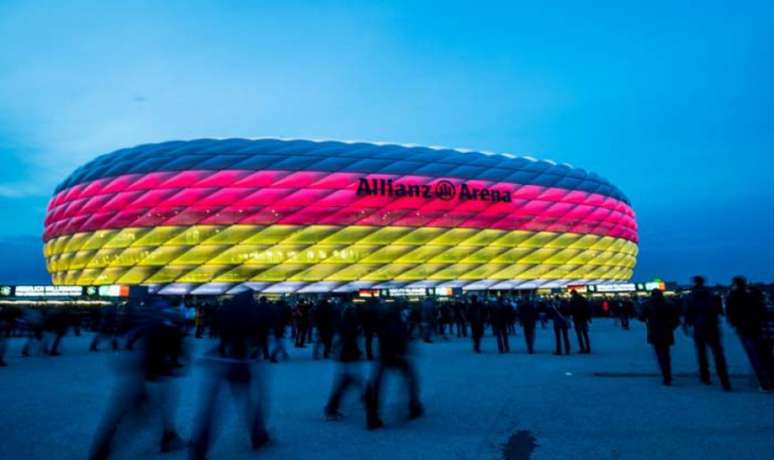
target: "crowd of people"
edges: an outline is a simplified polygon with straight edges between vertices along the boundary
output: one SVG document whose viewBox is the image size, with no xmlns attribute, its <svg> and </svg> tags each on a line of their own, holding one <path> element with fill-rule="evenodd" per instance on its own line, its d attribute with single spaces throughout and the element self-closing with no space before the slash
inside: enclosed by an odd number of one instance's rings
<svg viewBox="0 0 774 460">
<path fill-rule="evenodd" d="M 486 329 L 490 330 L 499 353 L 511 352 L 511 339 L 522 334 L 526 353 L 534 354 L 536 330 L 552 326 L 556 355 L 565 356 L 571 353 L 570 329 L 574 330 L 579 354 L 592 353 L 589 326 L 594 317 L 610 316 L 626 331 L 632 318 L 647 324 L 647 340 L 653 347 L 665 386 L 672 383 L 670 349 L 675 340 L 674 333 L 681 325 L 695 343 L 701 383 L 710 384 L 707 348 L 712 353 L 719 382 L 725 390 L 732 390 L 719 329 L 723 314 L 739 336 L 762 391 L 774 390 L 774 358 L 772 354 L 772 309 L 765 293 L 737 277 L 725 297 L 707 288 L 702 277 L 694 277 L 692 289 L 679 296 L 669 297 L 655 289 L 647 299 L 613 297 L 591 300 L 573 290 L 569 296 L 506 295 L 492 296 L 478 294 L 442 299 L 427 297 L 418 302 L 374 297 L 355 300 L 344 296 L 281 298 L 271 301 L 250 291 L 222 298 L 195 299 L 148 296 L 131 299 L 126 305 L 84 309 L 23 309 L 4 307 L 0 313 L 0 365 L 4 365 L 8 337 L 23 337 L 22 357 L 37 351 L 58 357 L 63 337 L 71 330 L 76 336 L 88 331 L 93 334 L 88 350 L 96 353 L 108 345 L 111 350 L 137 350 L 121 372 L 116 392 L 93 441 L 91 459 L 109 458 L 118 426 L 147 402 L 158 408 L 163 426 L 159 448 L 163 452 L 189 447 L 192 458 L 207 458 L 218 416 L 217 397 L 226 387 L 244 408 L 252 447 L 258 450 L 270 441 L 265 421 L 265 380 L 257 361 L 276 363 L 290 358 L 289 347 L 312 347 L 314 359 L 335 359 L 338 370 L 322 414 L 329 421 L 339 420 L 342 397 L 352 389 L 362 397 L 368 430 L 381 428 L 380 405 L 384 374 L 395 371 L 405 380 L 408 396 L 408 419 L 422 417 L 425 409 L 420 401 L 419 380 L 410 353 L 413 340 L 429 343 L 457 338 L 469 338 L 473 353 L 481 353 Z M 185 443 L 175 430 L 173 381 L 192 363 L 185 343 L 188 336 L 213 339 L 213 348 L 203 355 L 207 375 L 192 439 Z M 369 376 L 364 372 L 362 361 L 374 361 Z"/>
</svg>

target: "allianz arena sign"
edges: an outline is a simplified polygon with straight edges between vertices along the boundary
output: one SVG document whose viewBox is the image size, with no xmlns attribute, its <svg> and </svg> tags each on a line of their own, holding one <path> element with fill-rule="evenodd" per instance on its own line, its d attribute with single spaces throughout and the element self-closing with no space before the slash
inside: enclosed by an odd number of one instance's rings
<svg viewBox="0 0 774 460">
<path fill-rule="evenodd" d="M 494 203 L 512 201 L 510 190 L 479 188 L 472 186 L 465 182 L 459 183 L 459 195 L 457 191 L 458 186 L 451 180 L 440 179 L 432 183 L 426 183 L 397 182 L 392 179 L 376 179 L 360 178 L 358 182 L 357 196 L 385 196 L 393 198 L 406 198 L 438 199 L 449 201 L 456 198 L 460 201 L 475 200 L 486 201 Z"/>
</svg>

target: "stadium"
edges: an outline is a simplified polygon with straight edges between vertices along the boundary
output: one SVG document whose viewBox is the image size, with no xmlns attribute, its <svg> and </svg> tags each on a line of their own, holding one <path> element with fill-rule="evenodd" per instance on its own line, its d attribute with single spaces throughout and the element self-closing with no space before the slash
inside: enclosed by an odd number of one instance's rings
<svg viewBox="0 0 774 460">
<path fill-rule="evenodd" d="M 56 285 L 146 285 L 156 292 L 174 294 L 223 294 L 247 288 L 268 293 L 351 292 L 366 288 L 461 288 L 465 290 L 501 290 L 551 288 L 629 280 L 636 262 L 638 240 L 636 218 L 628 199 L 618 188 L 596 174 L 569 165 L 510 155 L 438 148 L 354 142 L 262 139 L 204 139 L 143 145 L 103 155 L 77 169 L 57 187 L 48 207 L 43 238 L 47 269 Z"/>
</svg>

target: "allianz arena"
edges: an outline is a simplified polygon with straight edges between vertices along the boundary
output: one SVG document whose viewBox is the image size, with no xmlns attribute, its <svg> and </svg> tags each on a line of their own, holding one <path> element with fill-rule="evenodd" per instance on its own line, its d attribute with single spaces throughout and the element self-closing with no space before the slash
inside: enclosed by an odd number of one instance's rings
<svg viewBox="0 0 774 460">
<path fill-rule="evenodd" d="M 348 292 L 363 288 L 422 287 L 460 287 L 464 289 L 530 289 L 629 280 L 636 262 L 638 237 L 635 215 L 625 195 L 604 179 L 583 169 L 525 157 L 448 149 L 354 142 L 259 139 L 204 139 L 143 145 L 103 155 L 76 170 L 56 190 L 45 217 L 44 252 L 53 283 L 63 285 L 142 284 L 162 293 L 220 294 L 247 288 L 267 292 Z"/>
</svg>

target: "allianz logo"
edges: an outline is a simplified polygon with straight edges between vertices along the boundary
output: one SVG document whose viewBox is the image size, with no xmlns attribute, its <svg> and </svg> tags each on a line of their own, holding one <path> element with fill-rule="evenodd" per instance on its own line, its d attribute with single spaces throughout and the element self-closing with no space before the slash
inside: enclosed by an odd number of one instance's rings
<svg viewBox="0 0 774 460">
<path fill-rule="evenodd" d="M 456 199 L 460 201 L 467 201 L 474 200 L 494 203 L 505 202 L 512 202 L 511 191 L 498 189 L 473 187 L 464 182 L 457 185 L 450 181 L 443 179 L 431 184 L 405 184 L 392 179 L 360 178 L 358 183 L 357 196 L 382 196 L 394 198 L 408 198 L 439 199 L 445 201 L 450 201 Z"/>
</svg>

